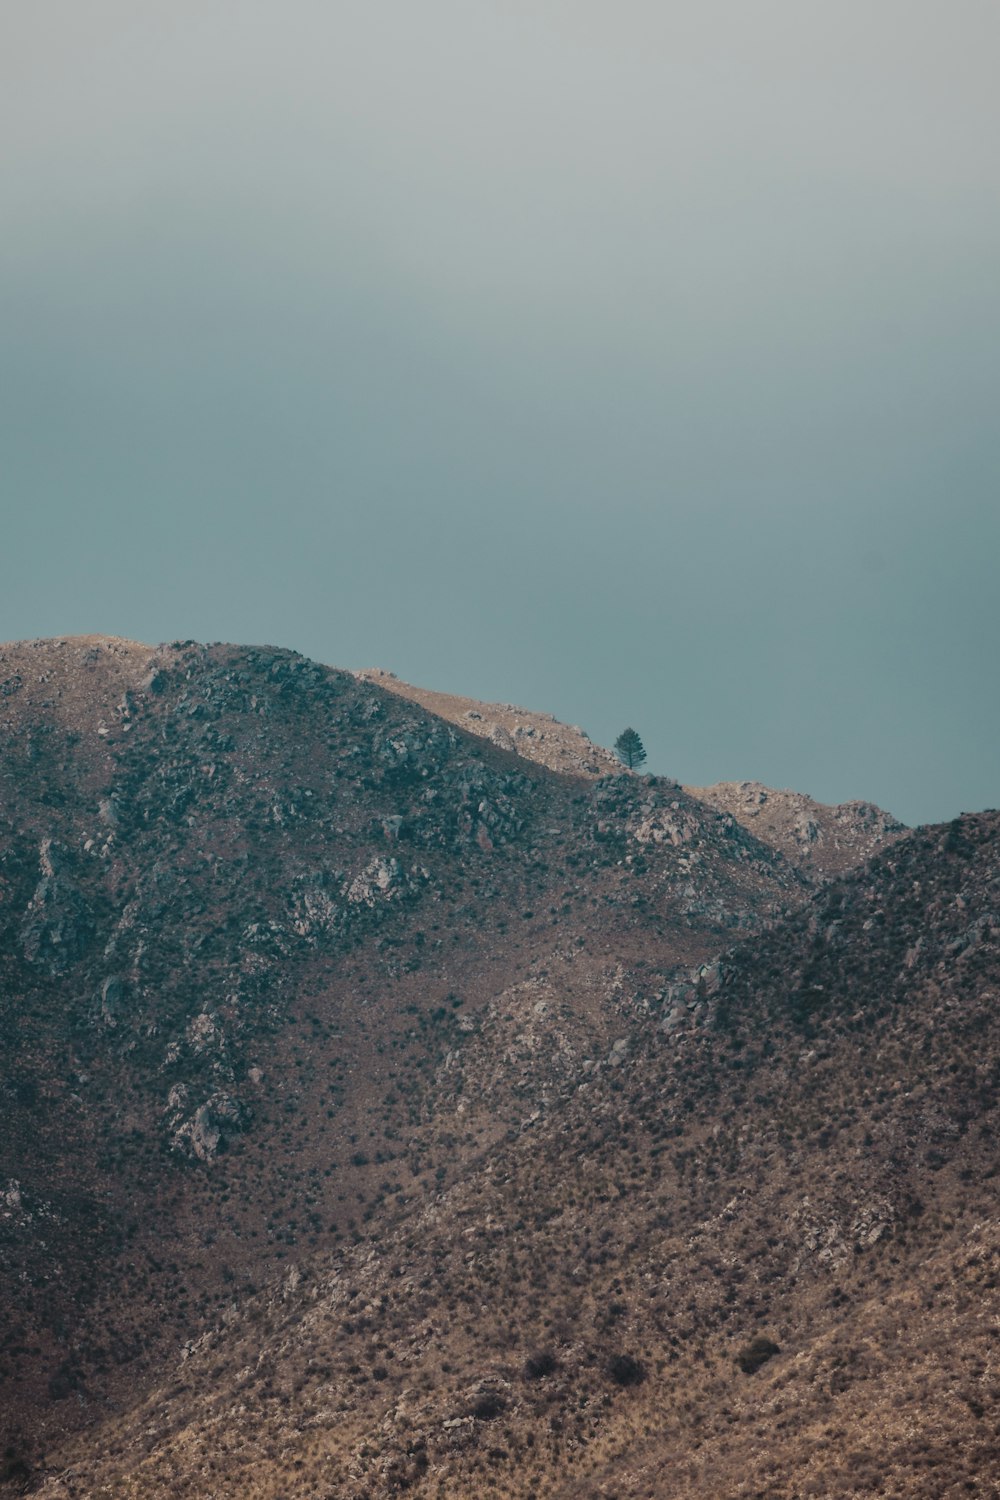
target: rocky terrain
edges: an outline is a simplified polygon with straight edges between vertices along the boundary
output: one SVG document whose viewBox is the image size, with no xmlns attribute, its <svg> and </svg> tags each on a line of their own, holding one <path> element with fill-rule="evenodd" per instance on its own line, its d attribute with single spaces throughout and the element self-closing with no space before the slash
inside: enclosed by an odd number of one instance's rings
<svg viewBox="0 0 1000 1500">
<path fill-rule="evenodd" d="M 854 801 L 832 805 L 821 804 L 805 794 L 792 791 L 779 791 L 751 782 L 718 783 L 707 787 L 685 787 L 686 792 L 720 811 L 727 812 L 757 836 L 816 877 L 832 876 L 855 868 L 907 832 L 903 824 L 870 802 Z"/>
<path fill-rule="evenodd" d="M 383 685 L 276 650 L 179 644 L 155 649 L 98 638 L 0 647 L 2 1088 L 5 1128 L 0 1199 L 4 1483 L 8 1491 L 53 1496 L 650 1496 L 950 1496 L 998 1494 L 996 997 L 1000 974 L 1000 816 L 986 813 L 892 840 L 874 862 L 834 880 L 672 782 L 629 774 L 555 771 L 455 724 Z"/>
<path fill-rule="evenodd" d="M 870 802 L 856 801 L 827 806 L 800 792 L 775 790 L 755 781 L 718 783 L 707 787 L 685 786 L 687 794 L 733 817 L 763 842 L 771 845 L 815 878 L 839 874 L 864 862 L 906 831 L 903 824 Z M 490 703 L 415 687 L 379 668 L 359 672 L 359 680 L 371 681 L 504 748 L 516 750 L 521 757 L 578 777 L 599 777 L 620 773 L 620 763 L 614 753 L 592 743 L 581 728 L 562 724 L 552 716 L 507 704 Z"/>
<path fill-rule="evenodd" d="M 487 740 L 501 748 L 515 751 L 522 757 L 554 770 L 580 777 L 595 778 L 620 774 L 621 764 L 613 752 L 593 743 L 580 727 L 563 724 L 552 715 L 530 710 L 508 703 L 491 703 L 414 686 L 383 669 L 373 668 L 357 672 L 358 680 L 374 683 Z"/>
<path fill-rule="evenodd" d="M 19 1465 L 44 1431 L 89 1421 L 215 1319 L 234 1293 L 280 1272 L 286 1259 L 364 1237 L 380 1214 L 404 1210 L 552 1102 L 553 1072 L 612 1047 L 630 1001 L 617 978 L 631 964 L 657 975 L 700 962 L 808 892 L 799 874 L 727 816 L 707 811 L 672 784 L 619 776 L 585 784 L 541 769 L 371 685 L 280 651 L 180 644 L 157 650 L 110 639 L 12 645 L 1 650 L 3 810 L 0 851 L 5 1210 L 0 1217 L 6 1441 Z M 481 1053 L 483 1075 L 466 1077 L 456 1057 Z"/>
</svg>

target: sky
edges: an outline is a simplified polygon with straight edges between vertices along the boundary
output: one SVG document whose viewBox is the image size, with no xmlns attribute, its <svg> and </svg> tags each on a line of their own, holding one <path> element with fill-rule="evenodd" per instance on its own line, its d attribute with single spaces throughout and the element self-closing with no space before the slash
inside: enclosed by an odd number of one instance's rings
<svg viewBox="0 0 1000 1500">
<path fill-rule="evenodd" d="M 829 800 L 873 799 L 910 823 L 1000 804 L 1000 89 L 1000 6 L 987 0 L 421 0 L 44 0 L 0 12 L 0 639 L 106 632 L 153 642 L 187 638 L 279 644 L 340 667 L 381 666 L 424 686 L 551 711 L 608 745 L 627 724 L 641 732 L 652 770 L 691 783 L 753 778 Z"/>
</svg>

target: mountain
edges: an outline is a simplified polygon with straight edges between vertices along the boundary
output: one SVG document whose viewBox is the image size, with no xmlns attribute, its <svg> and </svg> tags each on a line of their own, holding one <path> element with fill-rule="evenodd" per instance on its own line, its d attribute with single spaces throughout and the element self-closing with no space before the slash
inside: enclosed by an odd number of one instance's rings
<svg viewBox="0 0 1000 1500">
<path fill-rule="evenodd" d="M 2 820 L 0 827 L 0 1004 L 3 1010 L 4 1207 L 0 1212 L 5 1446 L 15 1465 L 33 1461 L 47 1433 L 96 1420 L 215 1320 L 233 1296 L 280 1272 L 288 1259 L 363 1239 L 382 1218 L 419 1202 L 572 1086 L 579 1059 L 602 1056 L 628 1031 L 634 974 L 652 995 L 809 892 L 807 882 L 768 846 L 668 782 L 619 775 L 594 782 L 563 777 L 467 733 L 378 687 L 282 651 L 180 643 L 156 650 L 111 638 L 19 643 L 0 649 Z M 467 1076 L 455 1060 L 478 1051 L 482 1069 Z"/>
<path fill-rule="evenodd" d="M 892 838 L 872 862 L 834 878 L 756 838 L 736 817 L 659 778 L 558 772 L 475 735 L 381 684 L 266 648 L 139 645 L 100 638 L 0 647 L 4 813 L 0 869 L 5 1144 L 0 1192 L 6 1489 L 46 1496 L 655 1496 L 946 1495 L 995 1493 L 997 1256 L 996 999 L 1000 973 L 1000 814 L 983 814 Z"/>
<path fill-rule="evenodd" d="M 906 832 L 903 824 L 873 804 L 861 800 L 827 806 L 800 792 L 774 790 L 752 780 L 683 788 L 690 796 L 732 816 L 757 837 L 818 878 L 841 873 L 864 862 Z M 614 753 L 592 743 L 580 727 L 563 725 L 551 715 L 527 710 L 508 703 L 490 703 L 415 687 L 379 668 L 358 672 L 358 679 L 375 683 L 457 725 L 527 759 L 574 776 L 592 778 L 621 773 L 621 765 Z"/>
<path fill-rule="evenodd" d="M 148 1399 L 64 1451 L 40 1494 L 389 1496 L 400 1493 L 525 1496 L 947 1495 L 995 1493 L 997 1385 L 993 1352 L 997 1310 L 997 1011 L 1000 818 L 995 814 L 920 833 L 859 879 L 840 881 L 758 941 L 732 950 L 707 979 L 693 1010 L 671 998 L 632 1027 L 626 1053 L 584 1067 L 563 1102 L 418 1207 L 384 1221 L 376 1240 L 290 1268 L 281 1282 L 233 1306 Z"/>
</svg>

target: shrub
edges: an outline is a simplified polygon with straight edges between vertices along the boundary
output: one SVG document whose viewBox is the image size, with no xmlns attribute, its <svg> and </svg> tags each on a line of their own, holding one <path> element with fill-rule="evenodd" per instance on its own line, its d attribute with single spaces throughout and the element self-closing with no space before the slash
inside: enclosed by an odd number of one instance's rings
<svg viewBox="0 0 1000 1500">
<path fill-rule="evenodd" d="M 765 1363 L 780 1352 L 779 1347 L 771 1340 L 763 1336 L 756 1337 L 737 1354 L 736 1361 L 740 1369 L 747 1374 L 751 1374 L 755 1372 Z"/>
<path fill-rule="evenodd" d="M 624 1387 L 640 1385 L 646 1379 L 646 1371 L 641 1361 L 628 1354 L 620 1353 L 613 1356 L 609 1361 L 607 1367 L 607 1375 L 618 1385 Z"/>
<path fill-rule="evenodd" d="M 491 1420 L 501 1415 L 505 1408 L 504 1399 L 496 1392 L 484 1392 L 476 1401 L 471 1410 L 471 1415 L 480 1420 Z"/>
<path fill-rule="evenodd" d="M 554 1353 L 549 1350 L 539 1350 L 528 1356 L 524 1363 L 523 1372 L 526 1379 L 533 1380 L 542 1378 L 554 1372 L 558 1366 L 558 1362 Z"/>
</svg>

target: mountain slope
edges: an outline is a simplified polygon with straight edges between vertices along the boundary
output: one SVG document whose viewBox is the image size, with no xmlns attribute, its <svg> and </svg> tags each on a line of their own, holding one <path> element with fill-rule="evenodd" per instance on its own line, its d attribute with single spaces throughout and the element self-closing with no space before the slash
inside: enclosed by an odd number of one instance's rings
<svg viewBox="0 0 1000 1500">
<path fill-rule="evenodd" d="M 576 1068 L 626 1042 L 635 1017 L 732 941 L 809 895 L 806 881 L 769 847 L 667 781 L 620 776 L 582 784 L 465 733 L 381 688 L 278 650 L 180 643 L 161 648 L 94 637 L 1 647 L 0 1006 L 7 1045 L 0 1061 L 5 1130 L 0 1225 L 4 1445 L 14 1466 L 35 1462 L 48 1435 L 98 1421 L 216 1320 L 232 1298 L 281 1275 L 289 1259 L 346 1246 L 461 1175 L 528 1119 L 541 1120 L 576 1083 Z"/>
<path fill-rule="evenodd" d="M 676 1496 L 680 1500 L 749 1496 L 949 1497 L 998 1493 L 995 1325 L 1000 1308 L 997 1003 L 1000 986 L 1000 816 L 994 812 L 914 834 L 860 875 L 835 882 L 761 938 L 729 951 L 678 1014 L 675 997 L 637 1014 L 625 1055 L 578 1071 L 560 1106 L 500 1145 L 455 1185 L 382 1224 L 375 1240 L 295 1268 L 280 1286 L 234 1304 L 221 1324 L 147 1401 L 53 1458 L 41 1495 L 334 1496 Z"/>
<path fill-rule="evenodd" d="M 612 752 L 593 743 L 580 727 L 563 724 L 552 715 L 530 710 L 508 703 L 492 703 L 415 686 L 382 669 L 372 668 L 358 672 L 358 680 L 374 683 L 388 691 L 424 707 L 435 714 L 502 748 L 513 750 L 525 758 L 565 774 L 586 778 L 621 774 L 621 764 Z"/>
<path fill-rule="evenodd" d="M 762 841 L 805 870 L 811 878 L 823 878 L 855 868 L 905 833 L 904 825 L 871 803 L 856 801 L 828 806 L 798 792 L 773 790 L 757 782 L 725 782 L 705 787 L 685 786 L 687 794 L 733 817 Z M 622 773 L 614 753 L 592 743 L 580 728 L 562 724 L 552 716 L 507 704 L 488 703 L 416 687 L 383 670 L 370 669 L 357 674 L 361 681 L 370 681 L 503 748 L 514 749 L 522 757 L 584 780 Z"/>
<path fill-rule="evenodd" d="M 833 805 L 821 804 L 802 793 L 770 789 L 757 782 L 725 782 L 706 787 L 685 787 L 688 793 L 716 809 L 730 814 L 741 824 L 811 874 L 822 877 L 839 874 L 857 867 L 905 834 L 905 826 L 871 802 L 854 801 Z"/>
</svg>

